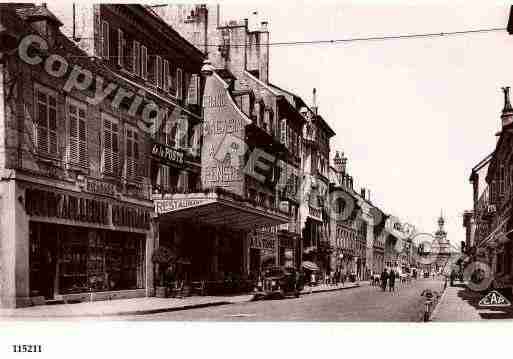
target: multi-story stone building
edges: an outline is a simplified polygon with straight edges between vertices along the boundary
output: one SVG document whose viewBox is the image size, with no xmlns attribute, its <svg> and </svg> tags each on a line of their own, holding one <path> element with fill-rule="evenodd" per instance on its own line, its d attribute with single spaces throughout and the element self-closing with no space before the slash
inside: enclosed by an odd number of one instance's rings
<svg viewBox="0 0 513 359">
<path fill-rule="evenodd" d="M 359 195 L 354 189 L 354 180 L 347 170 L 347 158 L 337 151 L 333 161 L 335 166 L 330 167 L 330 200 L 332 215 L 331 245 L 333 249 L 332 258 L 332 268 L 337 268 L 345 272 L 353 273 L 366 280 L 371 272 L 375 273 L 383 271 L 384 259 L 384 240 L 383 233 L 386 216 L 382 211 L 371 203 L 368 190 L 362 188 Z"/>
<path fill-rule="evenodd" d="M 513 223 L 511 219 L 511 195 L 513 188 L 513 167 L 511 163 L 512 147 L 512 139 L 513 108 L 510 102 L 508 86 L 504 90 L 504 106 L 501 117 L 501 131 L 497 133 L 498 139 L 494 152 L 473 168 L 470 179 L 473 186 L 473 197 L 474 207 L 471 213 L 467 212 L 464 217 L 464 224 L 467 228 L 468 238 L 466 245 L 466 253 L 470 258 L 469 262 L 474 261 L 485 262 L 490 267 L 490 274 L 494 280 L 493 285 L 497 288 L 511 288 L 513 284 L 513 272 L 512 259 L 513 253 L 510 236 L 513 229 Z"/>
<path fill-rule="evenodd" d="M 148 109 L 165 108 L 169 117 L 176 116 L 191 124 L 200 121 L 198 76 L 203 55 L 148 9 L 138 5 L 97 5 L 72 9 L 58 8 L 59 20 L 46 6 L 2 5 L 2 42 L 2 47 L 19 43 L 17 52 L 4 52 L 0 69 L 2 145 L 2 220 L 1 298 L 2 306 L 15 307 L 52 300 L 84 300 L 152 295 L 153 271 L 151 256 L 159 238 L 158 223 L 151 220 L 153 203 L 150 197 L 151 185 L 163 184 L 165 176 L 161 160 L 191 161 L 190 170 L 178 171 L 176 181 L 185 185 L 198 172 L 195 154 L 187 151 L 191 136 L 185 136 L 185 143 L 170 145 L 182 154 L 167 155 L 173 151 L 151 150 L 155 140 L 153 132 L 148 130 Z M 79 23 L 87 32 L 77 33 Z M 189 132 L 187 124 L 179 130 Z"/>
<path fill-rule="evenodd" d="M 262 227 L 246 221 L 248 232 L 235 240 L 243 244 L 244 261 L 241 274 L 257 276 L 266 265 L 300 265 L 299 197 L 301 158 L 300 154 L 302 131 L 305 120 L 299 111 L 300 100 L 294 95 L 270 83 L 268 77 L 268 32 L 265 23 L 260 24 L 258 29 L 249 29 L 248 21 L 221 23 L 219 6 L 194 5 L 169 5 L 156 8 L 159 15 L 183 36 L 207 54 L 212 68 L 211 75 L 207 77 L 205 88 L 204 120 L 206 124 L 203 139 L 202 162 L 202 183 L 204 188 L 221 187 L 247 201 L 273 208 L 285 215 L 278 222 L 282 225 L 278 226 L 272 220 Z M 235 143 L 240 151 L 230 160 L 236 169 L 228 170 L 223 164 L 223 171 L 238 174 L 224 180 L 217 175 L 220 160 L 217 156 L 220 147 L 225 151 L 224 145 Z M 255 165 L 262 157 L 264 165 L 254 174 L 242 172 L 246 164 Z M 233 121 L 240 126 L 235 133 L 220 130 L 223 121 Z M 230 106 L 235 113 L 223 113 L 226 106 Z M 234 160 L 239 158 L 241 163 L 234 164 Z M 219 96 L 227 98 L 223 103 Z M 231 127 L 227 122 L 226 129 Z"/>
</svg>

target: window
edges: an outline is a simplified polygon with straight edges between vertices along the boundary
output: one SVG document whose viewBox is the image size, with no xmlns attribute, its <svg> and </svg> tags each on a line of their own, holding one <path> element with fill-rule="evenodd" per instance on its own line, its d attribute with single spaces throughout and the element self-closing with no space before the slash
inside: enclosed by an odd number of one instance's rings
<svg viewBox="0 0 513 359">
<path fill-rule="evenodd" d="M 163 81 L 162 80 L 162 57 L 157 55 L 155 58 L 155 63 L 154 67 L 155 75 L 155 79 L 154 81 L 157 87 L 162 88 Z"/>
<path fill-rule="evenodd" d="M 102 165 L 102 170 L 104 174 L 113 175 L 119 175 L 119 129 L 117 121 L 109 116 L 105 115 L 103 117 L 103 134 Z"/>
<path fill-rule="evenodd" d="M 287 123 L 286 119 L 282 119 L 281 121 L 280 128 L 280 142 L 283 144 L 287 144 Z"/>
<path fill-rule="evenodd" d="M 190 81 L 188 89 L 187 99 L 187 103 L 195 105 L 199 104 L 200 81 L 200 77 L 196 74 L 192 74 L 190 78 Z"/>
<path fill-rule="evenodd" d="M 183 77 L 182 69 L 178 68 L 177 67 L 176 78 L 176 95 L 177 99 L 182 99 L 183 97 L 183 84 L 182 79 L 183 81 L 182 75 Z"/>
<path fill-rule="evenodd" d="M 140 49 L 140 43 L 137 41 L 133 41 L 132 65 L 132 69 L 134 74 L 139 75 L 141 74 L 141 70 Z"/>
<path fill-rule="evenodd" d="M 166 165 L 160 165 L 158 172 L 157 180 L 157 184 L 161 189 L 161 190 L 165 192 L 169 191 L 170 187 L 170 167 Z"/>
<path fill-rule="evenodd" d="M 163 62 L 163 87 L 164 91 L 168 92 L 169 90 L 169 79 L 169 61 L 164 59 Z"/>
<path fill-rule="evenodd" d="M 142 45 L 141 46 L 141 74 L 142 78 L 146 80 L 148 77 L 148 65 L 147 50 L 146 46 Z"/>
<path fill-rule="evenodd" d="M 124 63 L 123 63 L 124 58 L 124 54 L 123 50 L 124 46 L 123 31 L 120 29 L 118 29 L 118 51 L 117 56 L 118 54 L 117 62 L 119 66 L 123 67 Z"/>
<path fill-rule="evenodd" d="M 69 131 L 68 142 L 68 162 L 74 164 L 87 168 L 89 167 L 89 162 L 87 144 L 87 125 L 86 112 L 87 106 L 84 104 L 68 98 L 67 101 L 67 111 Z"/>
<path fill-rule="evenodd" d="M 188 145 L 188 119 L 184 117 L 180 117 L 182 118 L 179 118 L 175 125 L 176 131 L 176 135 L 175 142 L 176 146 L 182 148 L 186 148 Z"/>
<path fill-rule="evenodd" d="M 103 20 L 102 25 L 101 48 L 101 56 L 106 59 L 110 58 L 109 57 L 109 50 L 110 46 L 109 35 L 109 23 Z"/>
<path fill-rule="evenodd" d="M 126 177 L 132 179 L 137 178 L 138 174 L 137 168 L 139 157 L 139 142 L 137 130 L 130 127 L 126 129 Z"/>
<path fill-rule="evenodd" d="M 168 90 L 171 95 L 175 97 L 177 96 L 177 85 L 176 81 L 177 77 L 177 71 L 174 67 L 172 63 L 169 63 L 168 78 L 169 89 Z"/>
<path fill-rule="evenodd" d="M 54 91 L 38 86 L 35 89 L 36 96 L 35 101 L 35 137 L 37 149 L 39 153 L 53 156 L 57 155 L 57 95 Z"/>
</svg>

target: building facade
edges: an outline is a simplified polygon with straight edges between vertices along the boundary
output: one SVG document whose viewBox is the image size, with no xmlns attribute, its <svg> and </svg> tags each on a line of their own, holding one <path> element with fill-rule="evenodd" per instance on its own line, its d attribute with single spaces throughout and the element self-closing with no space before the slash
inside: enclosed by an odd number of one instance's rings
<svg viewBox="0 0 513 359">
<path fill-rule="evenodd" d="M 76 34 L 67 35 L 68 20 L 74 17 L 61 16 L 62 22 L 46 6 L 5 5 L 1 13 L 10 18 L 8 26 L 2 27 L 5 36 L 21 42 L 23 36 L 32 35 L 32 40 L 20 43 L 18 54 L 4 57 L 1 67 L 2 81 L 2 197 L 3 205 L 2 238 L 2 253 L 2 306 L 13 307 L 54 301 L 103 299 L 151 295 L 153 288 L 153 270 L 151 256 L 158 241 L 158 224 L 152 219 L 153 205 L 151 200 L 152 134 L 143 122 L 145 109 L 151 104 L 174 106 L 175 102 L 166 100 L 162 83 L 160 61 L 148 57 L 146 46 L 151 47 L 146 41 L 179 42 L 179 46 L 200 58 L 200 53 L 177 36 L 164 22 L 142 6 L 95 5 L 83 9 L 81 22 L 90 21 L 86 26 L 93 34 L 79 40 Z M 160 30 L 165 32 L 158 41 L 154 35 Z"/>
<path fill-rule="evenodd" d="M 511 290 L 513 281 L 511 233 L 513 229 L 511 218 L 511 198 L 513 171 L 511 160 L 512 153 L 511 146 L 511 130 L 513 119 L 513 108 L 510 101 L 509 87 L 503 88 L 504 96 L 504 105 L 501 116 L 501 131 L 497 133 L 498 139 L 494 152 L 484 159 L 473 168 L 470 180 L 473 187 L 473 210 L 466 212 L 463 219 L 467 234 L 465 245 L 465 253 L 468 257 L 466 264 L 473 262 L 485 262 L 491 270 L 492 284 L 495 288 L 504 288 Z"/>
</svg>

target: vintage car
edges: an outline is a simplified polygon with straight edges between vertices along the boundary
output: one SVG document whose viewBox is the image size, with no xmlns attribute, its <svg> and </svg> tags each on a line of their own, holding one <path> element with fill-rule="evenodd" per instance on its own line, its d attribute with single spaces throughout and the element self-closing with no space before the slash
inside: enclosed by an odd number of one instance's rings
<svg viewBox="0 0 513 359">
<path fill-rule="evenodd" d="M 271 267 L 264 272 L 263 278 L 257 281 L 254 291 L 254 299 L 280 297 L 278 298 L 283 298 L 287 296 L 292 295 L 297 298 L 304 285 L 303 275 L 294 268 L 288 267 Z"/>
</svg>

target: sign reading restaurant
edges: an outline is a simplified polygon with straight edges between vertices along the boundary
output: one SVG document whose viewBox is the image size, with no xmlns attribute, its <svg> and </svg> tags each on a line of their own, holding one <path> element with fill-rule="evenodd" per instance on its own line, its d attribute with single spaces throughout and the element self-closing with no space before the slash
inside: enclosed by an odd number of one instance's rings
<svg viewBox="0 0 513 359">
<path fill-rule="evenodd" d="M 156 200 L 154 201 L 155 205 L 155 212 L 158 214 L 162 214 L 172 212 L 183 209 L 188 208 L 200 206 L 200 205 L 213 202 L 209 199 L 201 199 L 195 198 L 197 199 L 168 199 Z"/>
<path fill-rule="evenodd" d="M 171 147 L 154 141 L 152 148 L 152 155 L 158 157 L 162 160 L 173 163 L 174 164 L 178 164 L 182 165 L 184 162 L 184 153 Z"/>
</svg>

